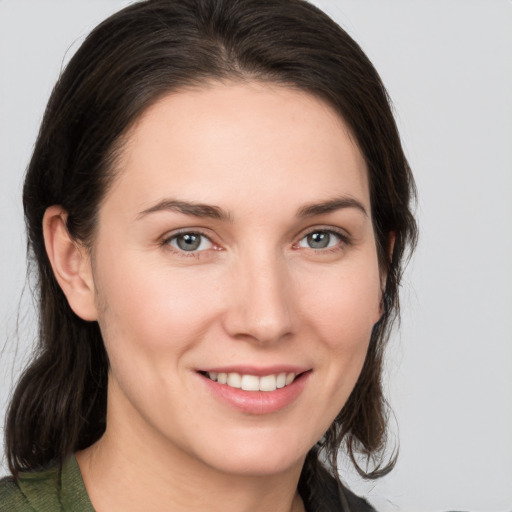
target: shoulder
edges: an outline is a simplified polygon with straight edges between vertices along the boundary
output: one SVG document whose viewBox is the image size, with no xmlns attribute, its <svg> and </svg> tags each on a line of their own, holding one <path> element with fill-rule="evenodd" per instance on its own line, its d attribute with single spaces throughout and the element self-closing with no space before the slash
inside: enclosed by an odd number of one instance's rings
<svg viewBox="0 0 512 512">
<path fill-rule="evenodd" d="M 340 486 L 340 494 L 343 494 L 347 504 L 349 512 L 377 512 L 367 501 L 351 492 L 350 490 L 343 486 Z"/>
<path fill-rule="evenodd" d="M 16 512 L 32 511 L 33 510 L 14 480 L 9 477 L 0 479 L 0 512 L 7 512 L 9 511 Z"/>
<path fill-rule="evenodd" d="M 7 477 L 0 480 L 0 512 L 25 512 L 60 510 L 58 483 L 59 480 L 57 468 L 45 471 L 26 473 L 21 473 L 16 481 L 13 477 Z"/>
<path fill-rule="evenodd" d="M 46 470 L 20 473 L 17 479 L 10 477 L 5 478 L 0 481 L 0 512 L 55 512 L 63 510 L 77 512 L 95 512 L 86 492 L 78 465 L 73 455 L 64 463 L 62 467 L 58 464 Z"/>
<path fill-rule="evenodd" d="M 0 480 L 0 512 L 31 512 L 34 510 L 30 505 L 28 500 L 12 477 L 5 477 Z"/>
</svg>

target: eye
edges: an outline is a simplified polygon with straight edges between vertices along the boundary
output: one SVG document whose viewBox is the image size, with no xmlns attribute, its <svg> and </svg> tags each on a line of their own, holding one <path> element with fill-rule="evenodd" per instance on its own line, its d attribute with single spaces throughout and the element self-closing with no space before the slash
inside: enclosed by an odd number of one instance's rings
<svg viewBox="0 0 512 512">
<path fill-rule="evenodd" d="M 318 230 L 311 232 L 305 236 L 299 241 L 298 246 L 301 247 L 315 249 L 324 249 L 334 247 L 339 244 L 342 240 L 341 235 L 333 231 L 327 230 Z"/>
<path fill-rule="evenodd" d="M 183 232 L 174 235 L 167 239 L 166 243 L 178 251 L 191 252 L 197 252 L 213 248 L 213 243 L 209 238 L 202 234 L 197 232 Z"/>
</svg>

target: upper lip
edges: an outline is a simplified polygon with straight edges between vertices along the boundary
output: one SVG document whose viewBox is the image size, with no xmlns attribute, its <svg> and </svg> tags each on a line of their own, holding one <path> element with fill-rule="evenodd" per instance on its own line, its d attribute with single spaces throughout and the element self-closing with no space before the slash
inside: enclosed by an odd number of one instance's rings
<svg viewBox="0 0 512 512">
<path fill-rule="evenodd" d="M 289 365 L 276 365 L 261 367 L 263 366 L 243 365 L 220 366 L 204 368 L 199 369 L 198 371 L 208 373 L 208 372 L 223 373 L 237 373 L 243 375 L 253 375 L 258 377 L 283 373 L 293 373 L 297 375 L 312 369 L 308 367 L 288 364 Z"/>
</svg>

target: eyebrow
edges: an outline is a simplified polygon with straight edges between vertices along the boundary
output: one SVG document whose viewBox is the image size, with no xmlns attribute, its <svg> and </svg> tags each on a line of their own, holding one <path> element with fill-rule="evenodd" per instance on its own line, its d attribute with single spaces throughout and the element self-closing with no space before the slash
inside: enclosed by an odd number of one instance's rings
<svg viewBox="0 0 512 512">
<path fill-rule="evenodd" d="M 142 211 L 137 216 L 137 220 L 151 213 L 163 211 L 175 211 L 183 214 L 201 218 L 211 218 L 211 219 L 228 221 L 232 220 L 231 214 L 218 206 L 206 204 L 190 202 L 174 199 L 163 199 L 154 205 Z M 297 217 L 302 218 L 306 218 L 329 213 L 342 209 L 349 208 L 354 208 L 361 211 L 367 218 L 368 214 L 362 203 L 355 198 L 342 196 L 331 199 L 323 202 L 306 204 L 300 208 L 297 213 Z"/>
<path fill-rule="evenodd" d="M 298 210 L 297 216 L 301 218 L 305 218 L 330 213 L 339 209 L 354 208 L 362 212 L 368 218 L 368 213 L 362 203 L 356 199 L 351 197 L 343 196 L 341 197 L 337 197 L 323 202 L 307 204 Z"/>
<path fill-rule="evenodd" d="M 137 220 L 151 213 L 162 211 L 176 211 L 188 215 L 204 218 L 210 218 L 218 220 L 231 220 L 231 216 L 228 212 L 217 206 L 205 204 L 184 201 L 173 199 L 163 199 L 151 207 L 144 210 L 137 215 Z"/>
</svg>

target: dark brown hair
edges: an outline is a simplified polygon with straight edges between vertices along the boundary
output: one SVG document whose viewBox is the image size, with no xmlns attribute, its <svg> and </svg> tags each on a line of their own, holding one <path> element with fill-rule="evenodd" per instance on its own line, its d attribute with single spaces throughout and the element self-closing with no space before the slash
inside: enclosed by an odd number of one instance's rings
<svg viewBox="0 0 512 512">
<path fill-rule="evenodd" d="M 371 209 L 381 270 L 386 274 L 382 318 L 374 327 L 364 368 L 352 393 L 322 442 L 309 453 L 306 464 L 310 475 L 323 471 L 321 456 L 334 474 L 339 450 L 344 447 L 362 474 L 374 478 L 390 470 L 395 460 L 382 460 L 386 437 L 387 417 L 381 382 L 383 350 L 399 307 L 398 291 L 403 267 L 404 251 L 416 241 L 416 225 L 409 207 L 415 192 L 413 179 L 405 157 L 384 86 L 370 61 L 347 33 L 316 7 L 302 0 L 147 0 L 131 5 L 103 22 L 90 34 L 60 76 L 49 101 L 26 176 L 23 197 L 31 260 L 37 270 L 40 315 L 38 350 L 15 390 L 6 421 L 6 452 L 12 474 L 64 461 L 74 451 L 87 447 L 100 438 L 105 429 L 108 359 L 97 323 L 84 321 L 73 313 L 53 275 L 43 242 L 42 218 L 49 205 L 61 204 L 68 214 L 67 227 L 72 237 L 86 244 L 92 243 L 99 205 L 114 178 L 116 158 L 122 148 L 123 136 L 148 107 L 170 91 L 189 86 L 200 86 L 210 80 L 271 82 L 305 91 L 330 104 L 347 123 L 365 159 L 369 174 Z M 366 473 L 356 462 L 358 453 L 375 464 Z M 396 237 L 392 257 L 388 257 L 390 234 Z"/>
</svg>

